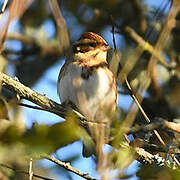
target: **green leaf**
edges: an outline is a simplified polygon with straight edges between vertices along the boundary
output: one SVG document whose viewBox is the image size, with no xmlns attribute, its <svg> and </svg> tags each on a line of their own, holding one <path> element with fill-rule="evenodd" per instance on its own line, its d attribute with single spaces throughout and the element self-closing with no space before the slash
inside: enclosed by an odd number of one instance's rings
<svg viewBox="0 0 180 180">
<path fill-rule="evenodd" d="M 51 126 L 45 125 L 35 125 L 23 135 L 22 140 L 22 142 L 26 144 L 29 148 L 29 150 L 33 152 L 34 151 L 44 153 L 50 153 L 54 152 L 58 149 L 74 142 L 80 139 L 83 132 L 83 130 L 77 123 L 73 116 L 72 117 L 71 115 L 67 117 L 67 121 L 62 122 Z"/>
<path fill-rule="evenodd" d="M 121 172 L 132 163 L 135 159 L 135 155 L 132 148 L 131 148 L 127 146 L 128 147 L 122 147 L 117 150 L 117 149 L 112 151 L 109 155 L 110 160 L 111 159 L 113 166 L 119 169 L 120 171 Z"/>
<path fill-rule="evenodd" d="M 143 179 L 149 180 L 154 179 L 156 180 L 160 179 L 164 179 L 179 180 L 180 174 L 179 170 L 174 170 L 171 168 L 166 167 L 168 166 L 161 166 L 163 167 L 153 164 L 155 165 L 140 165 L 140 169 L 138 171 L 136 175 L 137 175 L 137 178 L 138 176 L 140 180 L 145 180 Z"/>
</svg>

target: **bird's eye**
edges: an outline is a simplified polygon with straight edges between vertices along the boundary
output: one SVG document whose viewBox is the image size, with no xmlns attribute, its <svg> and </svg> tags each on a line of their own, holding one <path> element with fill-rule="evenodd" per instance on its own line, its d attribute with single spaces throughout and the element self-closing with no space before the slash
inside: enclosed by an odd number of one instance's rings
<svg viewBox="0 0 180 180">
<path fill-rule="evenodd" d="M 95 43 L 89 43 L 89 46 L 94 47 L 96 47 L 97 44 Z"/>
</svg>

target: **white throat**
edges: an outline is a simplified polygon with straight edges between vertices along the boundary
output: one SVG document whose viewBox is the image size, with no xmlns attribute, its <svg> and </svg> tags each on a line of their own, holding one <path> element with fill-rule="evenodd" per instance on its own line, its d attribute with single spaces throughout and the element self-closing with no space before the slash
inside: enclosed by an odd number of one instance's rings
<svg viewBox="0 0 180 180">
<path fill-rule="evenodd" d="M 74 61 L 83 61 L 84 63 L 97 64 L 101 62 L 106 62 L 106 60 L 107 52 L 100 49 L 101 48 L 96 48 L 98 49 L 91 50 L 87 52 L 81 53 L 83 52 L 76 53 L 74 56 Z"/>
</svg>

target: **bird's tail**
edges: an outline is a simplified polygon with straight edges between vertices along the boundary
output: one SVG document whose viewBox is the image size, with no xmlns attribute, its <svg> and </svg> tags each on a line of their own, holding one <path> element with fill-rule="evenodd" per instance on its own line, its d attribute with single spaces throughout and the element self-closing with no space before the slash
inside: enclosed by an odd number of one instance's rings
<svg viewBox="0 0 180 180">
<path fill-rule="evenodd" d="M 94 122 L 90 122 L 89 124 L 88 122 L 89 129 L 91 136 L 93 139 L 95 143 L 95 151 L 97 158 L 98 165 L 98 169 L 103 169 L 103 168 L 105 165 L 106 157 L 103 151 L 103 145 L 106 143 L 108 143 L 109 139 L 110 128 L 108 124 L 106 123 Z"/>
</svg>

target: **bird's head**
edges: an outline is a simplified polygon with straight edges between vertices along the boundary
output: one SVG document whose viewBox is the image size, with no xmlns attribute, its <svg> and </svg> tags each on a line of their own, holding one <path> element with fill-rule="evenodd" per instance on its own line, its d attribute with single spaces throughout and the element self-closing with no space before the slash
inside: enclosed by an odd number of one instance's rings
<svg viewBox="0 0 180 180">
<path fill-rule="evenodd" d="M 105 62 L 106 60 L 107 51 L 110 49 L 110 46 L 108 46 L 107 42 L 100 36 L 98 34 L 91 32 L 85 32 L 80 38 L 80 39 L 73 44 L 73 48 L 74 58 L 75 61 L 79 61 L 78 60 L 87 62 L 95 64 L 93 63 L 96 63 Z"/>
</svg>

